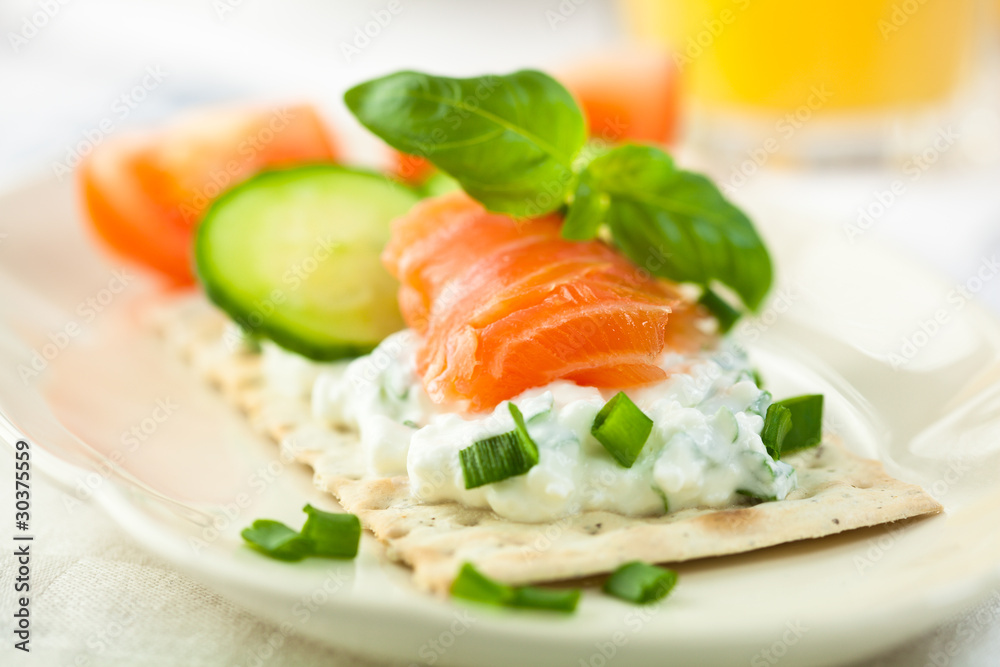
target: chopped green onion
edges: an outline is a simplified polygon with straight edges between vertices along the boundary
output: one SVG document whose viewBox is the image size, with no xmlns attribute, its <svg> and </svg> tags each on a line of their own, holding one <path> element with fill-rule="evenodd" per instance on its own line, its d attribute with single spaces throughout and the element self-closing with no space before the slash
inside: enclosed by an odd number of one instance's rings
<svg viewBox="0 0 1000 667">
<path fill-rule="evenodd" d="M 555 590 L 528 586 L 512 587 L 493 580 L 479 572 L 472 564 L 467 562 L 462 567 L 450 589 L 452 596 L 476 602 L 500 606 L 568 612 L 573 612 L 577 606 L 581 593 L 579 589 Z"/>
<path fill-rule="evenodd" d="M 465 562 L 453 583 L 450 590 L 452 596 L 477 602 L 505 606 L 513 600 L 514 594 L 513 588 L 482 575 L 471 563 Z"/>
<path fill-rule="evenodd" d="M 539 609 L 572 613 L 577 607 L 581 594 L 580 589 L 551 589 L 528 586 L 515 587 L 513 599 L 509 602 L 509 606 L 520 608 Z"/>
<path fill-rule="evenodd" d="M 591 433 L 605 448 L 618 463 L 624 467 L 629 468 L 634 464 L 653 427 L 653 421 L 638 408 L 624 392 L 619 392 L 599 411 L 593 422 Z"/>
<path fill-rule="evenodd" d="M 249 527 L 244 529 L 241 534 L 250 547 L 273 558 L 289 561 L 297 561 L 309 556 L 340 558 L 354 558 L 357 554 L 361 532 L 360 520 L 354 515 L 345 513 L 332 513 L 319 510 L 307 504 L 302 510 L 309 516 L 299 533 L 281 522 L 268 519 L 258 519 Z"/>
<path fill-rule="evenodd" d="M 675 571 L 648 564 L 641 561 L 634 561 L 623 565 L 613 572 L 603 586 L 603 590 L 608 594 L 636 604 L 648 604 L 666 597 L 676 584 L 678 576 Z"/>
<path fill-rule="evenodd" d="M 537 463 L 537 458 L 538 452 L 537 447 L 527 431 L 525 421 L 522 414 L 517 406 L 513 403 L 509 401 L 508 406 L 509 410 L 515 423 L 515 430 L 521 438 L 523 442 L 530 443 L 532 449 L 534 453 L 534 462 Z"/>
<path fill-rule="evenodd" d="M 818 445 L 822 438 L 823 394 L 811 394 L 785 399 L 777 403 L 788 409 L 791 414 L 791 427 L 783 441 L 781 453 L 786 454 Z"/>
<path fill-rule="evenodd" d="M 538 448 L 528 433 L 521 411 L 512 403 L 507 403 L 515 424 L 515 430 L 477 441 L 472 445 L 459 451 L 459 456 L 466 489 L 475 488 L 526 473 L 538 462 Z"/>
<path fill-rule="evenodd" d="M 299 561 L 311 554 L 311 543 L 296 531 L 278 521 L 267 519 L 259 519 L 240 533 L 250 547 L 266 555 L 276 559 L 288 561 Z"/>
<path fill-rule="evenodd" d="M 743 314 L 740 311 L 734 308 L 711 289 L 706 287 L 699 300 L 699 303 L 707 308 L 718 321 L 719 329 L 720 333 L 727 333 Z"/>
<path fill-rule="evenodd" d="M 782 452 L 783 444 L 792 426 L 792 419 L 791 410 L 780 403 L 773 403 L 768 408 L 761 433 L 761 438 L 768 453 L 774 460 L 779 460 Z"/>
<path fill-rule="evenodd" d="M 361 533 L 361 523 L 356 515 L 345 513 L 332 513 L 319 510 L 307 504 L 303 510 L 308 517 L 301 531 L 302 536 L 311 542 L 312 552 L 308 555 L 337 558 L 353 558 L 357 555 Z"/>
</svg>

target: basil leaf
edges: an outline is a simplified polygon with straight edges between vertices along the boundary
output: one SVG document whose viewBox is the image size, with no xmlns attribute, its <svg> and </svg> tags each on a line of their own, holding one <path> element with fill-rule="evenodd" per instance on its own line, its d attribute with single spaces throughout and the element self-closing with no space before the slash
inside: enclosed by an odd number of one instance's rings
<svg viewBox="0 0 1000 667">
<path fill-rule="evenodd" d="M 706 288 L 700 298 L 698 302 L 707 308 L 717 320 L 719 328 L 719 332 L 723 334 L 727 333 L 740 318 L 742 313 L 733 307 L 715 292 L 709 288 Z"/>
<path fill-rule="evenodd" d="M 655 274 L 672 280 L 693 282 L 708 286 L 714 280 L 726 285 L 736 292 L 750 309 L 758 309 L 771 284 L 772 269 L 768 251 L 747 216 L 726 200 L 716 186 L 703 176 L 677 169 L 669 155 L 653 146 L 623 145 L 595 158 L 585 170 L 584 177 L 597 189 L 611 197 L 606 217 L 616 243 L 634 262 Z"/>
<path fill-rule="evenodd" d="M 406 70 L 360 84 L 345 93 L 345 103 L 361 123 L 396 149 L 425 158 L 458 181 L 465 191 L 491 210 L 520 217 L 540 215 L 562 207 L 575 181 L 572 163 L 586 141 L 585 119 L 571 95 L 556 81 L 542 72 L 526 70 L 507 75 L 460 79 L 434 76 Z"/>
<path fill-rule="evenodd" d="M 594 238 L 604 220 L 609 203 L 608 197 L 594 190 L 590 184 L 582 179 L 578 184 L 560 232 L 565 239 L 582 241 Z"/>
</svg>

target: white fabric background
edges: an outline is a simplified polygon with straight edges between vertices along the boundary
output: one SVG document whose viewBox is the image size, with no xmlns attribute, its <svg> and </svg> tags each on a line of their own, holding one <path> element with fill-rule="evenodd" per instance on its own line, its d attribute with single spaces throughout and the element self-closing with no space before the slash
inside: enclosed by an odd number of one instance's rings
<svg viewBox="0 0 1000 667">
<path fill-rule="evenodd" d="M 551 27 L 544 12 L 557 8 L 559 1 L 511 0 L 501 3 L 432 0 L 404 3 L 404 12 L 349 63 L 338 46 L 384 2 L 266 2 L 262 0 L 231 0 L 224 5 L 207 0 L 66 2 L 24 48 L 9 50 L 6 36 L 41 7 L 37 0 L 7 0 L 0 9 L 0 190 L 39 171 L 46 171 L 107 112 L 114 99 L 133 85 L 147 66 L 163 66 L 169 76 L 121 125 L 154 121 L 192 103 L 242 97 L 303 97 L 319 101 L 333 118 L 343 119 L 337 100 L 346 84 L 393 68 L 410 67 L 469 72 L 554 63 L 621 39 L 614 7 L 606 0 L 578 1 L 567 22 Z M 33 523 L 37 530 L 33 551 L 32 654 L 13 652 L 8 634 L 14 558 L 7 550 L 0 557 L 1 665 L 252 665 L 246 646 L 276 629 L 173 570 L 140 548 L 101 511 L 85 503 L 70 514 L 62 507 L 58 486 L 36 474 L 33 489 Z M 1000 201 L 995 194 L 1000 170 L 974 149 L 958 166 L 932 170 L 879 224 L 874 233 L 921 256 L 946 278 L 962 282 L 985 256 L 1000 251 Z M 995 597 L 936 631 L 863 667 L 989 667 L 1000 664 L 1000 597 Z M 762 176 L 754 187 L 780 190 L 792 206 L 850 222 L 858 206 L 893 177 L 891 172 L 863 172 L 796 179 L 791 190 L 783 176 Z M 264 664 L 276 666 L 383 665 L 294 636 Z M 980 129 L 1000 128 L 1000 105 L 977 110 L 964 120 Z M 980 296 L 1000 313 L 1000 284 L 989 284 Z M 0 447 L 0 479 L 14 469 L 10 452 Z M 10 506 L 9 485 L 0 484 L 4 507 Z M 8 545 L 6 524 L 0 533 Z"/>
</svg>

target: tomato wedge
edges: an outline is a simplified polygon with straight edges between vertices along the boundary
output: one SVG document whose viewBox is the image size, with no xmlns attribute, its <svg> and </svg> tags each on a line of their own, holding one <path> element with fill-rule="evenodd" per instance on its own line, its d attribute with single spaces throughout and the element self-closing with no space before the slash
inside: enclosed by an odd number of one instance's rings
<svg viewBox="0 0 1000 667">
<path fill-rule="evenodd" d="M 679 75 L 676 64 L 668 53 L 655 50 L 634 49 L 601 54 L 575 63 L 556 76 L 575 96 L 587 117 L 591 135 L 596 138 L 615 143 L 629 140 L 659 144 L 670 144 L 676 138 L 678 129 Z"/>
<path fill-rule="evenodd" d="M 406 183 L 415 186 L 421 186 L 431 175 L 435 169 L 433 165 L 424 158 L 417 156 L 393 150 L 392 155 L 392 163 L 390 167 L 390 173 Z"/>
<path fill-rule="evenodd" d="M 115 135 L 97 147 L 79 169 L 78 178 L 86 212 L 97 235 L 117 254 L 159 273 L 174 285 L 187 285 L 194 282 L 191 257 L 193 232 L 207 208 L 222 192 L 267 167 L 306 162 L 330 162 L 338 156 L 335 147 L 316 110 L 306 104 L 279 108 L 220 108 L 193 112 L 157 130 Z"/>
</svg>

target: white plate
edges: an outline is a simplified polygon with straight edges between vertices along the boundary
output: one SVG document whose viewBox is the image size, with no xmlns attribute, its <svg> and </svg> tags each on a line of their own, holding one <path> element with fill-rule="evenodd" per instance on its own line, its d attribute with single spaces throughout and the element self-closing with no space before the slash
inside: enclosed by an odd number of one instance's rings
<svg viewBox="0 0 1000 667">
<path fill-rule="evenodd" d="M 527 664 L 604 665 L 613 653 L 620 664 L 797 664 L 820 665 L 862 658 L 925 631 L 1000 582 L 1000 488 L 1000 325 L 972 303 L 961 304 L 927 273 L 870 244 L 851 246 L 840 236 L 775 222 L 781 217 L 758 212 L 782 270 L 777 299 L 758 322 L 744 323 L 742 331 L 775 394 L 820 390 L 828 396 L 828 425 L 857 451 L 883 460 L 892 475 L 922 484 L 946 506 L 946 514 L 888 529 L 883 527 L 679 566 L 681 584 L 662 606 L 641 610 L 588 591 L 574 616 L 502 612 L 433 599 L 414 590 L 404 569 L 388 562 L 377 542 L 366 536 L 360 558 L 350 563 L 313 560 L 293 565 L 270 561 L 241 547 L 238 531 L 257 517 L 274 517 L 298 526 L 304 502 L 334 506 L 313 488 L 306 468 L 281 463 L 275 447 L 263 440 L 135 321 L 137 312 L 155 293 L 153 282 L 135 275 L 121 293 L 112 294 L 115 263 L 97 251 L 79 221 L 71 185 L 41 180 L 0 198 L 0 216 L 9 235 L 0 244 L 0 358 L 6 371 L 0 378 L 1 429 L 7 441 L 22 433 L 38 446 L 36 464 L 97 501 L 143 544 L 187 574 L 291 630 L 370 654 L 417 662 L 493 665 Z M 34 350 L 51 357 L 36 377 L 22 378 L 17 367 L 31 365 Z M 898 370 L 887 361 L 891 353 L 904 354 L 904 338 L 920 350 Z M 947 322 L 929 335 L 929 321 L 943 308 Z M 268 654 L 267 638 L 261 638 L 257 654 Z M 155 412 L 158 400 L 178 407 Z"/>
</svg>

